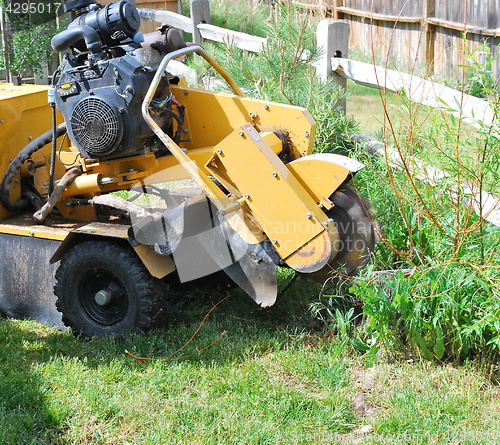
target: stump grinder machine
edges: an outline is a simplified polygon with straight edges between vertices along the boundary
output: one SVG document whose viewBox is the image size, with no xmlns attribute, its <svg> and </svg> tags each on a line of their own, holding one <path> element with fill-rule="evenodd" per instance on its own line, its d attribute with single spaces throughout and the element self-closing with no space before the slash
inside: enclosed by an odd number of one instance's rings
<svg viewBox="0 0 500 445">
<path fill-rule="evenodd" d="M 130 333 L 143 333 L 159 325 L 167 311 L 169 287 L 227 276 L 263 307 L 274 304 L 277 294 L 277 267 L 286 267 L 319 281 L 326 279 L 332 270 L 350 275 L 366 262 L 373 248 L 376 233 L 364 202 L 346 185 L 363 164 L 337 154 L 312 154 L 316 125 L 307 109 L 247 98 L 224 69 L 198 45 L 186 45 L 178 31 L 165 25 L 146 36 L 139 32 L 140 17 L 136 8 L 125 0 L 121 0 L 102 7 L 93 0 L 66 0 L 65 10 L 74 14 L 72 23 L 52 39 L 53 50 L 64 54 L 62 63 L 53 75 L 51 86 L 1 84 L 0 89 L 0 310 L 4 316 L 32 319 L 61 329 L 65 325 L 81 336 L 124 336 Z M 204 58 L 228 84 L 231 94 L 188 87 L 184 79 L 169 74 L 169 62 L 193 52 Z"/>
</svg>

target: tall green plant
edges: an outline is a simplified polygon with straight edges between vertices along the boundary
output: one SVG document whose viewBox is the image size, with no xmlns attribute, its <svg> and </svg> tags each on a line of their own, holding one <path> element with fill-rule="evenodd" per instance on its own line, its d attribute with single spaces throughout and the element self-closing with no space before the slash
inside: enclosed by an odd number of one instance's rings
<svg viewBox="0 0 500 445">
<path fill-rule="evenodd" d="M 495 98 L 491 94 L 492 90 L 496 90 L 499 82 L 494 79 L 493 68 L 494 62 L 496 57 L 492 55 L 491 46 L 485 41 L 483 45 L 474 50 L 467 44 L 466 35 L 464 35 L 463 58 L 468 63 L 459 66 L 465 70 L 465 91 L 471 95 L 482 98 Z"/>
<path fill-rule="evenodd" d="M 13 51 L 13 57 L 10 61 L 10 69 L 13 74 L 24 76 L 30 73 L 40 73 L 48 63 L 51 57 L 52 51 L 50 47 L 50 40 L 54 33 L 50 31 L 48 26 L 44 25 L 39 25 L 19 30 L 13 33 L 13 39 L 11 43 Z M 0 59 L 0 69 L 5 69 L 5 58 Z"/>
<path fill-rule="evenodd" d="M 354 122 L 337 110 L 337 105 L 342 93 L 331 82 L 323 81 L 316 76 L 315 62 L 322 56 L 316 44 L 315 28 L 316 19 L 302 12 L 290 2 L 276 4 L 274 10 L 268 10 L 270 15 L 265 22 L 267 44 L 261 53 L 250 53 L 233 46 L 204 44 L 215 54 L 217 59 L 231 75 L 239 86 L 250 96 L 271 101 L 306 107 L 316 120 L 318 131 L 316 142 L 318 150 L 337 150 L 353 146 L 347 133 L 354 128 Z M 214 73 L 205 71 L 196 63 L 195 67 L 200 75 Z"/>
<path fill-rule="evenodd" d="M 419 106 L 401 96 L 407 124 L 401 131 L 387 112 L 386 117 L 386 141 L 392 138 L 393 154 L 375 160 L 360 151 L 354 154 L 369 166 L 356 176 L 357 187 L 369 195 L 374 206 L 373 214 L 382 227 L 381 242 L 377 248 L 374 267 L 378 269 L 412 268 L 414 272 L 408 278 L 399 272 L 391 279 L 376 280 L 369 273 L 353 284 L 351 291 L 360 296 L 364 304 L 363 310 L 368 324 L 365 334 L 376 349 L 383 345 L 393 351 L 404 349 L 420 352 L 427 359 L 450 359 L 458 361 L 478 352 L 500 353 L 499 305 L 500 285 L 499 228 L 485 221 L 487 214 L 483 208 L 487 192 L 499 196 L 500 142 L 496 120 L 500 95 L 492 85 L 484 83 L 484 95 L 492 98 L 493 123 L 484 122 L 477 116 L 474 123 L 479 130 L 465 129 L 466 124 L 458 118 L 448 116 L 449 111 L 460 117 L 462 110 L 459 103 L 455 107 L 443 104 L 442 108 L 420 119 Z M 477 62 L 477 53 L 464 48 L 472 75 L 481 76 L 484 64 Z"/>
</svg>

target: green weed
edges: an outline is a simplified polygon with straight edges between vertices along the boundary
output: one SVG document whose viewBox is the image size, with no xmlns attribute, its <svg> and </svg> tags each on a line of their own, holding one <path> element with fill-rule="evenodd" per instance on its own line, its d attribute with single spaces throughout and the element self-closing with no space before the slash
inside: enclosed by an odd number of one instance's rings
<svg viewBox="0 0 500 445">
<path fill-rule="evenodd" d="M 499 228 L 485 221 L 488 214 L 483 208 L 486 192 L 498 194 L 500 147 L 497 136 L 496 123 L 486 124 L 476 117 L 478 131 L 464 130 L 465 123 L 444 113 L 452 111 L 459 116 L 462 112 L 458 103 L 455 109 L 437 109 L 422 122 L 419 112 L 421 107 L 408 100 L 402 95 L 402 108 L 407 124 L 403 125 L 386 112 L 385 139 L 399 160 L 399 168 L 394 167 L 389 154 L 376 160 L 359 150 L 351 153 L 367 165 L 357 176 L 355 182 L 358 190 L 370 197 L 374 217 L 382 226 L 381 241 L 377 248 L 372 269 L 412 269 L 414 273 L 407 277 L 398 272 L 392 279 L 374 280 L 371 268 L 350 289 L 362 300 L 366 324 L 365 335 L 371 351 L 382 346 L 397 354 L 408 355 L 416 351 L 429 360 L 452 360 L 457 362 L 480 353 L 499 354 L 498 306 L 500 267 L 498 260 L 498 242 Z M 484 64 L 474 64 L 472 54 L 470 71 L 480 76 Z M 490 87 L 486 94 L 491 97 L 498 97 L 498 93 Z M 492 100 L 493 112 L 497 115 L 498 101 Z M 422 165 L 431 166 L 423 170 Z"/>
</svg>

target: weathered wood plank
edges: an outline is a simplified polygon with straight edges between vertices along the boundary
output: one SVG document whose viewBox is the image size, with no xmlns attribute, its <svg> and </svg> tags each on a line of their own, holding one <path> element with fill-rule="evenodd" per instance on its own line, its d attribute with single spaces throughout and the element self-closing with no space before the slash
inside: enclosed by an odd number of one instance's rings
<svg viewBox="0 0 500 445">
<path fill-rule="evenodd" d="M 404 169 L 410 169 L 414 177 L 433 186 L 437 186 L 442 179 L 452 176 L 446 172 L 424 162 L 413 156 L 407 156 L 403 159 L 400 152 L 395 148 L 385 144 L 375 139 L 360 133 L 352 134 L 353 139 L 365 146 L 370 153 L 384 157 L 391 168 Z M 464 182 L 460 186 L 467 197 L 464 201 L 464 205 L 472 210 L 485 220 L 496 226 L 500 227 L 500 198 L 483 191 L 482 194 L 478 188 Z M 456 189 L 450 192 L 450 198 L 455 199 Z"/>
<path fill-rule="evenodd" d="M 434 69 L 435 43 L 435 27 L 429 22 L 429 18 L 432 18 L 435 14 L 435 4 L 436 0 L 424 0 L 423 8 L 423 12 L 424 20 L 422 24 L 422 35 L 423 39 L 422 43 L 423 47 L 425 64 L 431 73 Z"/>
<path fill-rule="evenodd" d="M 486 28 L 484 27 L 471 25 L 467 23 L 454 22 L 446 20 L 435 18 L 428 18 L 429 23 L 446 28 L 454 30 L 472 33 L 482 35 L 495 37 L 500 36 L 500 28 L 492 29 Z"/>
<path fill-rule="evenodd" d="M 194 43 L 200 45 L 202 44 L 202 37 L 198 25 L 202 23 L 211 23 L 209 0 L 190 0 L 190 12 L 191 18 L 193 22 L 193 27 L 192 34 Z"/>
<path fill-rule="evenodd" d="M 453 79 L 460 78 L 463 73 L 461 68 L 455 65 L 463 64 L 461 48 L 464 44 L 462 33 L 467 31 L 467 42 L 474 48 L 481 44 L 484 37 L 494 37 L 487 41 L 493 55 L 500 51 L 497 47 L 500 36 L 500 0 L 325 0 L 293 0 L 297 3 L 317 5 L 317 8 L 329 9 L 335 17 L 348 19 L 350 23 L 350 46 L 369 55 L 374 54 L 397 64 L 401 69 L 406 70 L 411 64 L 421 73 L 430 71 L 439 76 Z M 493 62 L 493 77 L 497 79 L 500 75 L 500 57 Z M 434 4 L 434 14 L 430 13 Z"/>
<path fill-rule="evenodd" d="M 492 108 L 486 100 L 480 99 L 429 80 L 370 64 L 347 59 L 331 58 L 332 70 L 360 84 L 374 88 L 380 88 L 400 93 L 404 91 L 410 99 L 418 103 L 438 108 L 455 115 L 476 128 L 480 128 L 482 123 L 488 125 L 492 123 L 494 118 L 494 113 Z"/>
<path fill-rule="evenodd" d="M 414 17 L 398 15 L 383 14 L 370 11 L 371 10 L 366 11 L 345 7 L 336 7 L 337 11 L 348 15 L 352 15 L 360 17 L 367 18 L 380 21 L 385 21 L 407 23 L 417 23 L 422 21 L 423 17 L 419 16 Z"/>
<path fill-rule="evenodd" d="M 267 44 L 267 39 L 240 32 L 238 32 L 208 24 L 199 24 L 198 28 L 203 38 L 220 42 L 230 45 L 234 45 L 238 48 L 253 52 L 260 52 Z"/>
</svg>

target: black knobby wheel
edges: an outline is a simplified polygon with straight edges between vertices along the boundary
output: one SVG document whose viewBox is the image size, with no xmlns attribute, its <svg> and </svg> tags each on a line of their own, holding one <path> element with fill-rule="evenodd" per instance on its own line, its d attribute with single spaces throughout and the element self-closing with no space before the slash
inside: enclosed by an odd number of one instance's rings
<svg viewBox="0 0 500 445">
<path fill-rule="evenodd" d="M 57 296 L 56 307 L 62 314 L 62 319 L 65 325 L 72 328 L 74 333 L 86 337 L 95 337 L 112 336 L 121 338 L 131 333 L 144 333 L 159 325 L 166 312 L 166 286 L 150 274 L 136 254 L 130 247 L 106 241 L 87 241 L 73 247 L 63 259 L 56 273 L 55 295 Z"/>
<path fill-rule="evenodd" d="M 329 264 L 319 271 L 308 275 L 309 277 L 320 282 L 324 282 L 331 277 L 333 272 L 338 271 L 344 274 L 349 275 L 353 274 L 361 267 L 367 263 L 374 248 L 377 238 L 374 228 L 374 222 L 368 210 L 368 206 L 363 201 L 356 192 L 344 185 L 329 198 L 335 205 L 327 214 L 335 223 L 339 236 L 339 242 L 333 247 L 337 250 L 337 254 Z"/>
</svg>

